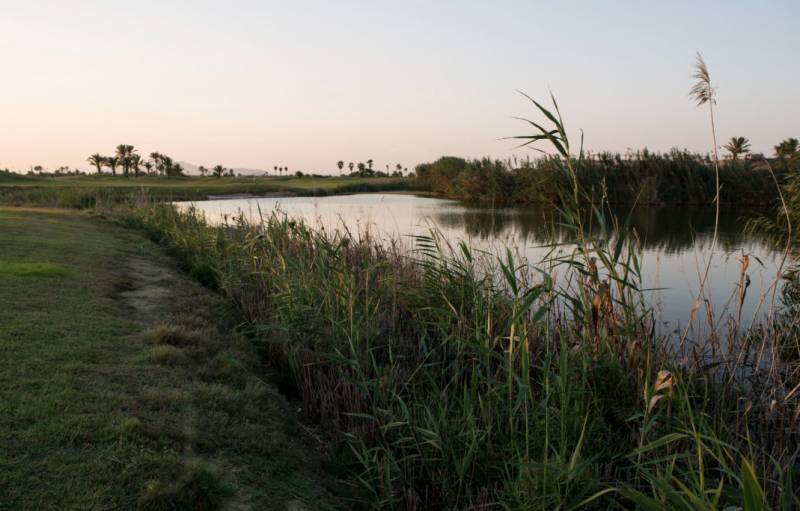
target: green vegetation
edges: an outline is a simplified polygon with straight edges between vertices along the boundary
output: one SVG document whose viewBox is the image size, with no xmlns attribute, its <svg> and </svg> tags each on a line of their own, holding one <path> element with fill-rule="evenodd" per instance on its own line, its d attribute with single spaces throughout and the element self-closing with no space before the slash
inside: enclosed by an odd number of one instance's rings
<svg viewBox="0 0 800 511">
<path fill-rule="evenodd" d="M 579 186 L 590 192 L 591 199 L 596 202 L 605 201 L 613 204 L 676 205 L 708 205 L 713 203 L 716 194 L 715 171 L 709 157 L 676 150 L 663 154 L 643 150 L 627 155 L 607 153 L 584 155 L 578 177 Z M 507 205 L 537 203 L 551 203 L 559 199 L 559 191 L 569 188 L 569 178 L 560 171 L 558 158 L 548 157 L 533 160 L 509 162 L 486 159 L 470 161 L 454 157 L 444 157 L 432 163 L 418 165 L 416 172 L 421 186 L 447 197 L 479 204 Z M 776 189 L 765 160 L 750 160 L 733 159 L 720 162 L 721 203 L 730 205 L 773 206 L 779 201 Z M 779 179 L 784 180 L 797 171 L 796 167 L 787 166 L 785 171 L 778 171 Z"/>
<path fill-rule="evenodd" d="M 297 442 L 297 428 L 287 404 L 257 373 L 258 364 L 252 346 L 227 326 L 228 308 L 222 299 L 183 276 L 153 244 L 136 233 L 84 214 L 60 210 L 0 209 L 0 344 L 4 350 L 0 370 L 0 509 L 203 509 L 230 508 L 277 509 L 291 505 L 302 510 L 302 501 L 319 509 L 331 508 L 314 453 Z"/>
<path fill-rule="evenodd" d="M 707 340 L 657 336 L 654 315 L 642 296 L 639 248 L 625 221 L 608 217 L 603 206 L 592 208 L 593 229 L 586 225 L 580 208 L 593 198 L 579 183 L 586 160 L 573 160 L 560 116 L 533 102 L 553 126 L 528 137 L 550 142 L 561 156 L 549 160 L 570 184 L 554 201 L 576 247 L 567 256 L 553 256 L 548 267 L 569 273 L 560 286 L 546 272 L 532 274 L 509 253 L 487 266 L 465 244 L 450 248 L 436 233 L 416 238 L 416 252 L 410 256 L 343 232 L 324 233 L 274 214 L 253 225 L 240 218 L 228 225 L 211 226 L 192 211 L 181 213 L 167 205 L 142 202 L 116 214 L 166 247 L 198 278 L 221 291 L 234 303 L 252 340 L 283 371 L 285 388 L 302 399 L 307 416 L 329 429 L 337 462 L 354 471 L 372 507 L 406 509 L 459 509 L 497 506 L 514 509 L 632 508 L 651 509 L 791 509 L 799 506 L 797 470 L 800 356 L 795 304 L 788 293 L 769 324 L 741 330 L 734 310 Z M 709 300 L 701 288 L 698 309 Z"/>
<path fill-rule="evenodd" d="M 13 276 L 22 277 L 26 276 L 33 277 L 60 276 L 64 276 L 70 272 L 62 265 L 44 262 L 16 262 L 0 261 L 0 277 L 9 277 Z"/>
<path fill-rule="evenodd" d="M 216 196 L 237 195 L 251 195 L 255 196 L 272 194 L 295 195 L 318 195 L 415 189 L 416 185 L 414 179 L 402 178 L 304 177 L 300 178 L 260 177 L 230 177 L 223 179 L 211 177 L 178 177 L 144 176 L 128 179 L 107 175 L 48 177 L 29 176 L 0 171 L 0 204 L 17 205 L 37 205 L 76 208 L 91 208 L 98 204 L 124 202 L 135 196 L 145 193 L 150 197 L 166 200 L 198 200 Z"/>
<path fill-rule="evenodd" d="M 407 509 L 465 508 L 498 503 L 516 509 L 633 507 L 635 502 L 649 509 L 696 509 L 701 502 L 709 509 L 756 499 L 760 510 L 768 503 L 789 508 L 800 504 L 793 489 L 800 476 L 793 468 L 797 403 L 787 394 L 798 382 L 796 330 L 756 330 L 709 345 L 701 352 L 687 346 L 687 366 L 674 353 L 676 340 L 653 336 L 652 319 L 637 290 L 639 271 L 635 247 L 611 228 L 563 262 L 574 275 L 575 288 L 556 288 L 547 276 L 528 281 L 524 268 L 510 256 L 495 263 L 504 279 L 500 284 L 464 245 L 450 252 L 435 236 L 416 239 L 419 250 L 412 259 L 340 233 L 324 234 L 275 215 L 256 225 L 209 226 L 192 213 L 180 214 L 167 205 L 142 206 L 127 212 L 125 222 L 143 230 L 177 256 L 195 276 L 220 289 L 237 307 L 255 344 L 283 371 L 286 390 L 302 399 L 306 414 L 331 432 L 338 463 L 351 468 L 374 506 Z M 780 359 L 782 370 L 775 381 L 754 377 L 761 358 L 747 346 L 760 346 L 766 335 L 786 340 Z"/>
</svg>

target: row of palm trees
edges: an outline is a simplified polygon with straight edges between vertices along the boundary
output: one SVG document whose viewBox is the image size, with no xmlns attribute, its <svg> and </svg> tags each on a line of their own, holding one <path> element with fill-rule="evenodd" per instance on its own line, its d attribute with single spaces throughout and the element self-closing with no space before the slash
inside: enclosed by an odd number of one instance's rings
<svg viewBox="0 0 800 511">
<path fill-rule="evenodd" d="M 233 168 L 227 169 L 221 165 L 216 165 L 211 169 L 205 168 L 207 167 L 201 165 L 198 168 L 199 173 L 204 177 L 209 173 L 215 177 L 220 178 L 226 176 L 232 177 L 236 174 Z"/>
<path fill-rule="evenodd" d="M 121 169 L 123 177 L 128 177 L 132 174 L 138 178 L 143 169 L 148 175 L 157 173 L 161 175 L 174 176 L 182 175 L 184 169 L 179 163 L 175 163 L 169 156 L 156 152 L 150 153 L 149 159 L 142 158 L 133 145 L 121 144 L 116 147 L 115 154 L 111 156 L 104 156 L 98 153 L 91 155 L 86 161 L 96 168 L 98 173 L 103 173 L 103 168 L 107 167 L 113 175 L 117 175 L 117 169 Z"/>
<path fill-rule="evenodd" d="M 357 174 L 361 177 L 368 177 L 385 175 L 402 176 L 404 171 L 407 172 L 407 168 L 404 168 L 399 162 L 395 166 L 395 171 L 390 174 L 390 167 L 388 163 L 386 166 L 386 172 L 376 171 L 373 170 L 374 161 L 371 159 L 367 159 L 366 163 L 359 162 L 358 164 L 354 164 L 354 162 L 349 162 L 347 165 L 351 175 L 354 174 L 354 168 L 359 169 Z M 339 160 L 336 164 L 339 170 L 339 174 L 342 175 L 343 168 L 345 167 L 345 161 Z"/>
<path fill-rule="evenodd" d="M 133 145 L 121 144 L 116 147 L 114 156 L 105 156 L 98 153 L 92 155 L 86 160 L 96 168 L 98 173 L 103 173 L 103 168 L 108 168 L 111 174 L 116 176 L 119 168 L 124 177 L 139 176 L 142 171 L 148 174 L 154 174 L 170 176 L 178 176 L 183 175 L 184 169 L 179 163 L 174 162 L 172 158 L 159 152 L 151 152 L 148 158 L 142 158 Z M 227 176 L 232 178 L 235 174 L 234 168 L 226 168 L 221 165 L 217 165 L 210 169 L 202 165 L 197 168 L 201 176 L 211 175 L 218 178 Z M 279 167 L 274 168 L 277 173 L 289 172 L 288 167 Z"/>
</svg>

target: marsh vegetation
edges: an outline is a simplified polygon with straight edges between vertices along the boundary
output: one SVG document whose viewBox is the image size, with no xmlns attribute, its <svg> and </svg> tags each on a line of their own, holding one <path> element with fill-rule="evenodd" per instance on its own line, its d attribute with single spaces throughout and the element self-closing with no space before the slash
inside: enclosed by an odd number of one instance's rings
<svg viewBox="0 0 800 511">
<path fill-rule="evenodd" d="M 704 318 L 709 327 L 701 338 L 687 330 L 664 334 L 655 329 L 653 308 L 644 297 L 641 246 L 628 218 L 615 218 L 601 203 L 591 206 L 591 229 L 581 208 L 596 202 L 581 180 L 587 160 L 573 157 L 560 115 L 534 102 L 535 108 L 552 125 L 531 136 L 551 143 L 561 155 L 548 160 L 567 185 L 555 187 L 560 226 L 571 238 L 570 249 L 533 270 L 508 251 L 494 258 L 489 268 L 466 243 L 450 244 L 435 232 L 415 236 L 413 252 L 344 230 L 321 230 L 279 214 L 265 214 L 253 221 L 242 215 L 212 226 L 195 209 L 180 212 L 170 205 L 141 203 L 120 214 L 127 224 L 143 230 L 170 250 L 196 278 L 218 289 L 235 304 L 250 337 L 283 375 L 282 388 L 302 401 L 307 419 L 322 425 L 333 457 L 354 474 L 361 487 L 359 501 L 373 507 L 407 509 L 570 509 L 575 508 L 714 509 L 740 505 L 748 509 L 789 509 L 799 506 L 797 469 L 800 374 L 797 284 L 785 258 L 765 299 L 765 320 L 745 328 L 739 307 L 747 294 L 749 257 L 742 257 L 739 283 L 730 310 L 720 317 L 709 301 L 708 269 L 720 243 L 720 207 L 716 208 L 707 262 L 698 262 L 699 291 L 688 316 Z M 542 268 L 557 268 L 568 276 L 558 280 Z"/>
</svg>

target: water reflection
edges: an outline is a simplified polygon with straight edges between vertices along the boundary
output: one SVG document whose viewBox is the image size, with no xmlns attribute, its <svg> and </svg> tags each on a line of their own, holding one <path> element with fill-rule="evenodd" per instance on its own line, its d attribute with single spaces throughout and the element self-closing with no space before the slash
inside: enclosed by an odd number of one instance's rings
<svg viewBox="0 0 800 511">
<path fill-rule="evenodd" d="M 562 225 L 560 215 L 551 208 L 535 206 L 522 209 L 502 209 L 493 211 L 488 209 L 454 207 L 434 213 L 432 217 L 436 224 L 455 230 L 462 230 L 470 237 L 484 240 L 494 238 L 514 238 L 523 243 L 545 244 L 554 241 L 562 242 L 569 241 L 574 234 Z M 693 248 L 703 250 L 709 247 L 713 234 L 715 213 L 713 208 L 691 207 L 617 207 L 608 211 L 610 218 L 617 218 L 622 224 L 630 215 L 630 225 L 637 234 L 644 249 L 655 249 L 671 252 L 681 251 Z M 720 211 L 719 245 L 722 250 L 730 251 L 757 240 L 757 234 L 746 234 L 744 227 L 747 217 L 754 213 L 730 209 Z M 584 222 L 597 235 L 601 229 L 597 222 L 588 211 L 584 216 Z"/>
</svg>

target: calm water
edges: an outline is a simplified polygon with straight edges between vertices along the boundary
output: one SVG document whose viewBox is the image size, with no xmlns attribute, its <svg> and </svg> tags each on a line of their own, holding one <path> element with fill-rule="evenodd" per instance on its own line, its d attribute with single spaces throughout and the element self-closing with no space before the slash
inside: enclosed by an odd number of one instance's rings
<svg viewBox="0 0 800 511">
<path fill-rule="evenodd" d="M 464 240 L 473 247 L 492 253 L 505 253 L 505 247 L 509 247 L 530 265 L 539 265 L 551 253 L 553 241 L 568 241 L 565 232 L 552 232 L 552 208 L 540 207 L 493 210 L 466 206 L 456 201 L 402 194 L 359 194 L 327 197 L 295 197 L 199 201 L 194 203 L 212 223 L 241 213 L 254 220 L 277 209 L 291 217 L 302 218 L 312 225 L 333 229 L 345 226 L 355 233 L 369 232 L 372 237 L 387 240 L 405 239 L 408 246 L 414 245 L 409 235 L 429 233 L 435 227 L 450 241 Z M 663 332 L 684 328 L 698 290 L 699 276 L 706 264 L 714 226 L 713 208 L 643 207 L 632 210 L 632 224 L 639 236 L 643 250 L 642 259 L 643 287 L 648 288 L 647 299 L 655 309 Z M 716 315 L 720 316 L 726 307 L 733 313 L 742 254 L 750 256 L 749 275 L 751 282 L 742 312 L 743 322 L 760 317 L 767 306 L 757 307 L 764 294 L 767 305 L 781 256 L 755 235 L 745 235 L 740 211 L 721 211 L 719 242 L 709 275 L 709 286 Z M 630 211 L 630 207 L 614 212 L 624 219 Z M 570 251 L 569 245 L 555 250 Z M 190 203 L 179 203 L 184 208 Z"/>
</svg>

